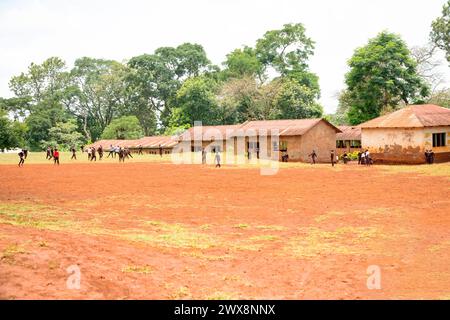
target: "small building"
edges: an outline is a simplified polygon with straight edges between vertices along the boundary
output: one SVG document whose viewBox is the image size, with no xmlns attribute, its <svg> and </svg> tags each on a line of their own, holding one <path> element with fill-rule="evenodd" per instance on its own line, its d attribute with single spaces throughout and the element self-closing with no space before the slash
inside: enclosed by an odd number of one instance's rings
<svg viewBox="0 0 450 320">
<path fill-rule="evenodd" d="M 85 147 L 93 147 L 97 148 L 101 145 L 104 151 L 110 151 L 111 147 L 116 147 L 129 148 L 133 152 L 137 153 L 141 146 L 143 153 L 150 154 L 170 154 L 178 142 L 176 138 L 169 136 L 150 136 L 148 137 L 144 137 L 140 139 L 128 140 L 99 140 Z"/>
<path fill-rule="evenodd" d="M 195 126 L 190 128 L 183 133 L 179 137 L 179 141 L 190 141 L 190 148 L 191 152 L 201 152 L 204 148 L 208 153 L 217 151 L 222 152 L 226 150 L 226 148 L 234 147 L 234 136 L 235 132 L 241 125 L 229 125 L 207 126 Z"/>
<path fill-rule="evenodd" d="M 369 150 L 374 161 L 378 163 L 394 163 L 417 164 L 425 163 L 425 150 L 432 150 L 435 154 L 435 162 L 443 162 L 450 161 L 450 109 L 445 108 L 435 105 L 411 105 L 389 114 L 374 119 L 360 125 L 361 129 L 361 135 L 362 147 Z"/>
<path fill-rule="evenodd" d="M 336 151 L 339 156 L 345 153 L 350 153 L 357 152 L 361 150 L 361 127 L 357 126 L 337 126 L 341 132 L 336 134 Z"/>
<path fill-rule="evenodd" d="M 290 161 L 297 161 L 306 162 L 310 161 L 309 155 L 315 150 L 318 162 L 330 162 L 330 155 L 331 150 L 335 150 L 336 142 L 336 133 L 342 132 L 337 128 L 326 120 L 321 118 L 315 119 L 270 120 L 254 121 L 244 122 L 237 132 L 243 130 L 244 136 L 237 135 L 236 139 L 245 139 L 245 152 L 255 153 L 255 150 L 261 151 L 261 146 L 259 140 L 261 136 L 268 135 L 267 150 L 263 150 L 270 158 L 281 160 L 283 155 L 287 155 Z M 277 139 L 273 138 L 277 135 Z M 273 155 L 274 151 L 277 155 Z"/>
<path fill-rule="evenodd" d="M 150 154 L 171 154 L 174 147 L 178 144 L 178 140 L 171 136 L 147 136 L 149 137 L 144 137 L 140 139 L 135 140 L 131 140 L 132 142 L 128 144 L 128 148 L 133 152 L 138 152 L 140 147 L 142 147 L 143 153 Z"/>
</svg>

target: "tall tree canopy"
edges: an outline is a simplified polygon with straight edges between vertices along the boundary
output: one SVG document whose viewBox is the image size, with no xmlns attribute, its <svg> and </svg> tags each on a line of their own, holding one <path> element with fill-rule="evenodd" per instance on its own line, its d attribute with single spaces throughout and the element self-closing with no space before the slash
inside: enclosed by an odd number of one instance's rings
<svg viewBox="0 0 450 320">
<path fill-rule="evenodd" d="M 76 87 L 73 92 L 73 97 L 70 104 L 70 110 L 79 117 L 83 124 L 83 130 L 87 140 L 94 140 L 99 137 L 108 124 L 117 116 L 123 114 L 125 107 L 125 89 L 124 80 L 127 71 L 125 66 L 115 61 L 83 57 L 75 61 L 75 65 L 71 72 L 73 82 Z"/>
<path fill-rule="evenodd" d="M 351 124 L 357 124 L 379 116 L 383 110 L 390 110 L 396 108 L 400 102 L 407 104 L 421 101 L 428 93 L 428 87 L 417 72 L 417 65 L 405 43 L 398 35 L 386 32 L 382 32 L 376 37 L 370 40 L 366 46 L 357 49 L 348 63 L 350 70 L 346 75 L 346 82 L 351 103 L 348 115 L 349 120 Z"/>
<path fill-rule="evenodd" d="M 158 48 L 153 54 L 146 54 L 132 58 L 127 64 L 131 69 L 127 79 L 128 92 L 132 92 L 130 99 L 136 104 L 136 108 L 143 112 L 158 113 L 163 127 L 167 127 L 171 114 L 171 108 L 176 96 L 177 91 L 185 80 L 191 77 L 197 76 L 208 69 L 210 63 L 202 46 L 195 44 L 185 43 L 175 48 L 169 47 Z"/>
<path fill-rule="evenodd" d="M 306 31 L 304 27 L 301 23 L 284 25 L 282 29 L 267 31 L 262 38 L 257 41 L 256 46 L 256 54 L 263 65 L 272 67 L 282 75 L 286 75 L 292 72 L 305 71 L 308 69 L 308 59 L 314 54 L 314 43 L 310 38 L 306 36 Z"/>
<path fill-rule="evenodd" d="M 104 129 L 102 136 L 103 139 L 116 139 L 120 140 L 129 139 L 137 139 L 142 138 L 144 134 L 141 126 L 138 119 L 134 116 L 122 116 L 122 117 L 112 120 L 110 124 Z"/>
<path fill-rule="evenodd" d="M 446 52 L 446 58 L 450 64 L 450 0 L 447 0 L 447 2 L 444 6 L 442 12 L 442 16 L 436 19 L 432 24 L 431 39 L 438 47 Z"/>
</svg>

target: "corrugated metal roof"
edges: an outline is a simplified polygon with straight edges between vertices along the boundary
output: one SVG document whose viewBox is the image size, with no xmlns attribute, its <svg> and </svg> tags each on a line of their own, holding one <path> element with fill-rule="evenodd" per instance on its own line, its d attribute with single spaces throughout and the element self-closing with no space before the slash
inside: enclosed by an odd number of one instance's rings
<svg viewBox="0 0 450 320">
<path fill-rule="evenodd" d="M 279 120 L 248 121 L 241 126 L 239 132 L 243 131 L 245 135 L 249 135 L 249 132 L 253 131 L 256 135 L 263 131 L 265 131 L 269 135 L 271 131 L 278 130 L 278 135 L 283 136 L 295 136 L 304 134 L 320 122 L 322 121 L 333 128 L 337 132 L 341 131 L 336 127 L 324 119 L 318 118 L 316 119 L 301 119 Z"/>
<path fill-rule="evenodd" d="M 425 127 L 446 126 L 450 126 L 450 109 L 445 108 L 435 105 L 425 104 L 423 105 L 412 105 L 386 115 L 371 120 L 360 125 L 363 128 L 418 128 Z"/>
<path fill-rule="evenodd" d="M 175 146 L 178 142 L 177 139 L 171 136 L 148 136 L 150 137 L 146 137 L 136 140 L 134 140 L 130 147 L 134 148 L 139 147 L 140 144 L 143 148 L 158 148 L 159 146 L 164 147 L 171 147 Z"/>
<path fill-rule="evenodd" d="M 202 140 L 209 141 L 216 140 L 220 139 L 220 140 L 229 138 L 233 136 L 236 129 L 237 129 L 242 125 L 220 125 L 216 126 L 204 126 L 192 127 L 187 130 L 182 134 L 179 137 L 180 140 L 193 140 L 195 135 L 201 135 Z"/>
<path fill-rule="evenodd" d="M 338 126 L 338 127 L 342 132 L 336 134 L 336 140 L 361 140 L 361 127 L 357 126 Z"/>
<path fill-rule="evenodd" d="M 91 147 L 93 146 L 97 148 L 101 145 L 105 150 L 109 150 L 111 145 L 114 146 L 124 147 L 131 148 L 137 148 L 140 144 L 144 148 L 159 148 L 159 146 L 166 148 L 174 147 L 178 142 L 174 137 L 168 136 L 151 136 L 149 137 L 144 137 L 140 139 L 132 140 L 100 140 L 92 144 L 85 146 L 87 147 Z"/>
</svg>

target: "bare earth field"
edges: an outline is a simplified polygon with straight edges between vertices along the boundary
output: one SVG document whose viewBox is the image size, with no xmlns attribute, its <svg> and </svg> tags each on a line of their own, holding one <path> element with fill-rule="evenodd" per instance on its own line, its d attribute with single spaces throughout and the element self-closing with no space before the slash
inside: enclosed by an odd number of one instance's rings
<svg viewBox="0 0 450 320">
<path fill-rule="evenodd" d="M 450 299 L 450 164 L 441 165 L 439 171 L 422 167 L 359 167 L 352 165 L 332 169 L 329 165 L 284 165 L 275 176 L 262 176 L 257 168 L 224 167 L 220 169 L 195 165 L 177 165 L 161 162 L 132 162 L 124 163 L 64 164 L 58 167 L 48 164 L 27 164 L 23 169 L 13 165 L 0 165 L 0 299 L 315 299 Z M 381 268 L 381 290 L 367 289 L 367 269 L 372 264 Z M 69 289 L 66 284 L 69 274 L 66 268 L 77 264 L 81 273 L 81 289 Z"/>
</svg>

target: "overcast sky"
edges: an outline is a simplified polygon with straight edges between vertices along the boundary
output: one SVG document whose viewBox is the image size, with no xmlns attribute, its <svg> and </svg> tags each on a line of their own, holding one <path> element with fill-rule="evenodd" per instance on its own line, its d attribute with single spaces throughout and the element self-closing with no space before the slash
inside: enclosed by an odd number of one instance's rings
<svg viewBox="0 0 450 320">
<path fill-rule="evenodd" d="M 355 48 L 363 45 L 380 31 L 387 30 L 400 34 L 410 47 L 427 44 L 432 20 L 440 15 L 445 0 L 226 0 L 108 0 L 0 0 L 0 96 L 9 97 L 8 81 L 11 77 L 25 71 L 31 62 L 39 63 L 51 56 L 60 56 L 71 66 L 76 58 L 84 56 L 113 59 L 121 61 L 143 53 L 149 53 L 161 46 L 175 46 L 184 42 L 191 42 L 203 45 L 212 63 L 221 64 L 228 52 L 244 45 L 252 45 L 268 30 L 281 28 L 283 24 L 300 22 L 304 24 L 308 34 L 316 43 L 315 54 L 310 63 L 311 70 L 319 75 L 322 94 L 321 101 L 327 113 L 334 112 L 337 105 L 335 94 L 344 88 L 343 80 L 347 69 L 346 62 L 351 56 Z M 444 71 L 450 81 L 450 69 L 446 65 Z"/>
</svg>

